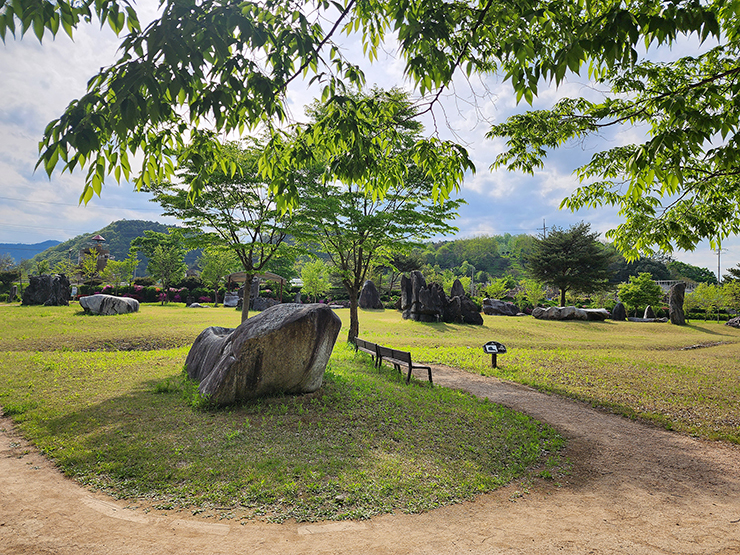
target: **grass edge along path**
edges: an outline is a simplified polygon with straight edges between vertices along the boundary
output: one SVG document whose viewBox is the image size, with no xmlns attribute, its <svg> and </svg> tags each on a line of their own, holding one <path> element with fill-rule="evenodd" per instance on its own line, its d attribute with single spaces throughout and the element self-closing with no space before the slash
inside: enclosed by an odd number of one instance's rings
<svg viewBox="0 0 740 555">
<path fill-rule="evenodd" d="M 188 348 L 140 352 L 0 352 L 0 371 L 5 378 L 0 390 L 0 405 L 15 421 L 20 431 L 56 463 L 64 473 L 88 486 L 157 509 L 187 509 L 195 513 L 216 508 L 230 518 L 307 521 L 364 518 L 395 511 L 420 512 L 469 499 L 502 486 L 537 469 L 544 478 L 557 477 L 564 440 L 551 428 L 526 416 L 455 390 L 405 385 L 393 369 L 374 370 L 368 358 L 340 342 L 331 358 L 323 388 L 312 395 L 278 397 L 221 409 L 193 407 L 193 387 L 180 371 Z"/>
</svg>

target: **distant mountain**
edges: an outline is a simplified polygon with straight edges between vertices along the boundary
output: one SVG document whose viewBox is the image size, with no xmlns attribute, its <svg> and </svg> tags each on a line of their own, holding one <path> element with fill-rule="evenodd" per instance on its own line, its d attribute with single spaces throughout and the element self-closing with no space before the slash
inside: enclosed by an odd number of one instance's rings
<svg viewBox="0 0 740 555">
<path fill-rule="evenodd" d="M 102 229 L 78 236 L 64 242 L 56 244 L 33 257 L 35 263 L 42 260 L 48 260 L 50 269 L 54 267 L 57 263 L 65 259 L 69 259 L 76 263 L 79 252 L 83 249 L 93 244 L 92 237 L 99 235 L 105 239 L 103 246 L 109 250 L 112 257 L 117 260 L 121 260 L 127 257 L 131 242 L 135 238 L 144 235 L 144 231 L 149 230 L 162 233 L 166 233 L 171 226 L 167 226 L 158 222 L 138 220 L 119 220 L 112 223 Z M 136 271 L 137 276 L 145 276 L 148 260 L 140 254 L 139 257 L 140 261 Z M 192 251 L 186 256 L 185 261 L 188 266 L 193 266 L 199 255 L 199 251 Z"/>
<path fill-rule="evenodd" d="M 13 257 L 16 264 L 23 259 L 31 259 L 36 255 L 56 245 L 60 244 L 60 241 L 52 240 L 48 240 L 43 242 L 34 244 L 10 243 L 0 243 L 0 255 L 9 254 Z"/>
</svg>

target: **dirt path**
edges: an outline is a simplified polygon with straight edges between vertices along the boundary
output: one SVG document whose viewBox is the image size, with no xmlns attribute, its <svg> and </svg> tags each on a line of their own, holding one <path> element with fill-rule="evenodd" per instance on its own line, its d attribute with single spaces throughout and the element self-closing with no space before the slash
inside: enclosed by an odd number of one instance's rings
<svg viewBox="0 0 740 555">
<path fill-rule="evenodd" d="M 52 465 L 18 437 L 8 419 L 0 419 L 0 554 L 171 554 L 300 553 L 323 554 L 363 553 L 382 554 L 520 553 L 627 554 L 740 554 L 740 447 L 692 439 L 592 409 L 587 405 L 536 392 L 527 388 L 438 366 L 434 373 L 437 384 L 460 388 L 529 414 L 558 428 L 570 440 L 566 455 L 573 463 L 571 475 L 558 487 L 539 482 L 521 497 L 516 484 L 470 502 L 420 515 L 390 515 L 363 522 L 291 523 L 279 525 L 251 522 L 244 525 L 231 521 L 192 517 L 189 512 L 148 512 L 127 508 L 127 504 L 84 489 L 59 474 Z"/>
</svg>

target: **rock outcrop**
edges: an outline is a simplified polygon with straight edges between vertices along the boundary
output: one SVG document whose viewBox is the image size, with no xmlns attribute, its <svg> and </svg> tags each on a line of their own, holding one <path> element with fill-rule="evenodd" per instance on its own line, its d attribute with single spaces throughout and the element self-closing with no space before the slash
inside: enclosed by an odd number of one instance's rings
<svg viewBox="0 0 740 555">
<path fill-rule="evenodd" d="M 669 314 L 670 322 L 675 325 L 686 325 L 685 315 L 683 308 L 686 287 L 685 283 L 678 283 L 671 286 L 669 293 Z"/>
<path fill-rule="evenodd" d="M 400 308 L 403 312 L 403 318 L 423 322 L 467 323 L 467 324 L 482 325 L 483 319 L 475 303 L 466 296 L 454 296 L 448 299 L 441 285 L 434 283 L 427 284 L 421 272 L 413 271 L 408 278 L 404 275 L 401 280 L 401 297 Z"/>
<path fill-rule="evenodd" d="M 57 275 L 29 276 L 29 284 L 24 291 L 22 297 L 22 305 L 28 305 L 63 306 L 69 306 L 70 290 L 70 286 L 68 278 L 63 274 Z"/>
<path fill-rule="evenodd" d="M 380 309 L 384 308 L 380 298 L 380 294 L 374 284 L 371 280 L 367 280 L 364 284 L 359 296 L 358 303 L 360 308 L 365 309 Z"/>
<path fill-rule="evenodd" d="M 313 392 L 321 387 L 325 369 L 341 326 L 341 319 L 327 305 L 286 303 L 274 306 L 247 320 L 235 329 L 212 327 L 203 331 L 194 342 L 186 360 L 186 367 L 189 377 L 200 382 L 199 391 L 213 402 L 221 405 L 254 398 L 278 394 L 297 394 Z"/>
<path fill-rule="evenodd" d="M 139 302 L 135 299 L 127 297 L 118 297 L 110 295 L 100 294 L 96 294 L 83 297 L 79 300 L 81 306 L 87 314 L 100 315 L 114 315 L 138 312 L 139 308 Z"/>
</svg>

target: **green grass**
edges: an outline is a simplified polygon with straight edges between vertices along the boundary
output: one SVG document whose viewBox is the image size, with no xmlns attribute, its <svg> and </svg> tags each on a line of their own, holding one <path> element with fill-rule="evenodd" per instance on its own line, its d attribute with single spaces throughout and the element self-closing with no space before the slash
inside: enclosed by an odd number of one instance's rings
<svg viewBox="0 0 740 555">
<path fill-rule="evenodd" d="M 701 437 L 740 443 L 740 330 L 712 322 L 695 322 L 685 328 L 664 324 L 621 322 L 574 322 L 541 321 L 526 317 L 484 316 L 484 326 L 415 323 L 402 320 L 395 311 L 368 311 L 362 313 L 360 337 L 368 340 L 412 351 L 415 360 L 449 365 L 477 373 L 496 376 L 589 402 L 631 417 L 644 419 L 668 428 Z M 482 344 L 494 339 L 507 346 L 508 352 L 498 357 L 498 369 L 491 369 L 491 357 L 482 352 Z M 701 348 L 682 350 L 697 345 Z"/>
<path fill-rule="evenodd" d="M 206 325 L 236 326 L 240 314 L 228 309 L 198 310 L 144 305 L 138 314 L 113 317 L 79 316 L 78 308 L 6 307 L 0 310 L 4 326 L 0 338 L 0 405 L 23 432 L 67 474 L 85 484 L 160 509 L 216 510 L 241 518 L 263 518 L 275 521 L 360 518 L 393 511 L 417 512 L 468 499 L 526 475 L 557 476 L 562 439 L 550 428 L 527 417 L 459 392 L 438 387 L 431 389 L 418 382 L 408 387 L 392 369 L 375 370 L 365 355 L 355 353 L 340 341 L 332 356 L 323 387 L 313 395 L 277 397 L 223 409 L 205 408 L 194 394 L 194 385 L 183 376 L 182 366 L 190 344 Z"/>
</svg>

